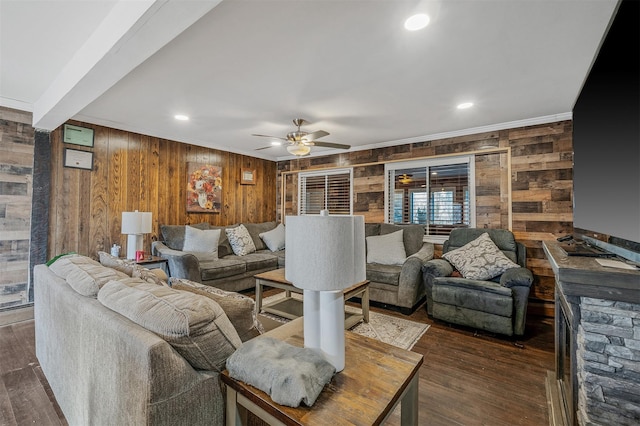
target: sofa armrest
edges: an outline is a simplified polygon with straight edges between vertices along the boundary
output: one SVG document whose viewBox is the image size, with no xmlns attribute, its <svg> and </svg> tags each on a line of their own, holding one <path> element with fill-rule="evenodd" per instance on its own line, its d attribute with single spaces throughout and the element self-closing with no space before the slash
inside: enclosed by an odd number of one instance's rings
<svg viewBox="0 0 640 426">
<path fill-rule="evenodd" d="M 182 251 L 171 249 L 161 242 L 157 241 L 152 243 L 152 252 L 155 254 L 168 260 L 168 264 L 171 277 L 186 279 L 200 283 L 201 281 L 199 262 L 195 255 Z"/>
<path fill-rule="evenodd" d="M 530 287 L 533 281 L 533 275 L 531 271 L 526 268 L 521 267 L 519 268 L 512 268 L 507 270 L 501 275 L 500 280 L 500 284 L 505 287 L 510 288 L 517 286 L 523 286 Z"/>
<path fill-rule="evenodd" d="M 424 243 L 420 250 L 407 258 L 402 266 L 399 278 L 398 299 L 398 303 L 402 306 L 413 306 L 425 293 L 422 276 L 422 268 L 424 264 L 433 258 L 434 250 L 434 245 L 431 243 Z"/>
<path fill-rule="evenodd" d="M 452 265 L 446 259 L 433 259 L 424 263 L 422 267 L 422 277 L 426 293 L 427 311 L 428 315 L 432 315 L 433 307 L 432 290 L 434 279 L 438 277 L 445 277 L 450 276 L 454 269 Z"/>
</svg>

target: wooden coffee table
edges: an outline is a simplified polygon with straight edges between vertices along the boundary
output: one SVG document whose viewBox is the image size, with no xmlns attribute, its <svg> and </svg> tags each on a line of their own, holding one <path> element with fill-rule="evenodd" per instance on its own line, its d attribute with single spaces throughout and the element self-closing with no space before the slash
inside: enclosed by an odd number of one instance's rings
<svg viewBox="0 0 640 426">
<path fill-rule="evenodd" d="M 246 424 L 246 410 L 250 411 L 270 425 L 381 425 L 394 410 L 397 404 L 401 402 L 401 425 L 418 425 L 418 371 L 423 362 L 423 355 L 396 347 L 346 330 L 345 335 L 345 369 L 334 375 L 310 408 L 303 404 L 296 408 L 279 405 L 273 402 L 268 394 L 243 382 L 233 379 L 226 369 L 220 376 L 227 389 L 226 396 L 226 426 Z M 295 346 L 303 347 L 303 318 L 299 318 L 273 330 L 263 335 L 277 338 Z"/>
<path fill-rule="evenodd" d="M 285 269 L 281 268 L 255 275 L 256 281 L 255 297 L 256 311 L 256 315 L 263 311 L 269 313 L 288 319 L 295 319 L 303 315 L 303 307 L 302 300 L 292 297 L 291 293 L 303 294 L 303 290 L 296 287 L 290 282 L 285 279 Z M 345 302 L 350 299 L 356 297 L 360 297 L 361 303 L 361 311 L 356 313 L 350 312 L 345 312 L 345 329 L 349 329 L 360 321 L 369 322 L 369 281 L 365 280 L 350 287 L 344 290 L 344 298 Z M 265 286 L 277 288 L 285 290 L 285 297 L 267 305 L 263 305 L 263 287 Z"/>
</svg>

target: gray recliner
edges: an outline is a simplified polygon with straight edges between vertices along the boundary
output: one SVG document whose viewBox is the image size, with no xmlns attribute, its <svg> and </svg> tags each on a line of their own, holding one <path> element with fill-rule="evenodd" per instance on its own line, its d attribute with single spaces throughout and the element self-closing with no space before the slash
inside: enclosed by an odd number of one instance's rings
<svg viewBox="0 0 640 426">
<path fill-rule="evenodd" d="M 534 276 L 526 267 L 526 250 L 523 244 L 516 242 L 512 232 L 501 229 L 454 229 L 443 246 L 443 254 L 463 246 L 479 237 L 482 233 L 488 233 L 490 238 L 507 257 L 522 267 L 509 269 L 502 274 L 488 281 L 477 280 L 454 276 L 454 267 L 444 258 L 429 260 L 422 268 L 425 287 L 427 295 L 427 313 L 437 319 L 452 323 L 471 327 L 510 336 L 524 334 L 529 291 Z"/>
</svg>

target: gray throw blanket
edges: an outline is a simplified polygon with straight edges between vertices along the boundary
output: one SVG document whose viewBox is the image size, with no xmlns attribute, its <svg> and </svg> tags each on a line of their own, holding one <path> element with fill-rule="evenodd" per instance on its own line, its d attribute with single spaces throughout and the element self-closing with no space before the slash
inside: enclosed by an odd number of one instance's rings
<svg viewBox="0 0 640 426">
<path fill-rule="evenodd" d="M 244 343 L 226 360 L 226 366 L 231 377 L 253 386 L 269 394 L 274 402 L 285 406 L 298 407 L 302 401 L 309 407 L 313 404 L 324 387 L 331 379 L 335 371 L 334 366 L 324 359 L 321 355 L 310 349 L 297 347 L 271 337 L 258 337 Z"/>
</svg>

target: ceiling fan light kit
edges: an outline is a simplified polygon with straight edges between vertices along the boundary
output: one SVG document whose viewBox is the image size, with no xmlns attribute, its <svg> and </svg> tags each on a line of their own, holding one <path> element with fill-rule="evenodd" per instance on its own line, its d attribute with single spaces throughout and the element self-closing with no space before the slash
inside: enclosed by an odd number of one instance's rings
<svg viewBox="0 0 640 426">
<path fill-rule="evenodd" d="M 279 137 L 260 134 L 253 134 L 253 136 L 264 137 L 283 140 L 289 144 L 285 147 L 290 154 L 298 156 L 304 156 L 309 154 L 312 146 L 324 147 L 342 149 L 349 149 L 350 145 L 341 144 L 326 142 L 317 142 L 316 140 L 330 134 L 323 130 L 319 130 L 312 132 L 301 131 L 300 127 L 304 124 L 308 124 L 308 121 L 301 118 L 298 118 L 293 120 L 294 125 L 297 126 L 297 130 L 287 133 L 286 138 Z M 267 147 L 258 148 L 255 150 L 260 150 L 272 147 L 267 145 Z"/>
<path fill-rule="evenodd" d="M 288 145 L 286 148 L 289 153 L 293 155 L 300 156 L 304 156 L 309 154 L 311 150 L 311 147 L 303 144 L 296 144 L 294 145 Z"/>
</svg>

